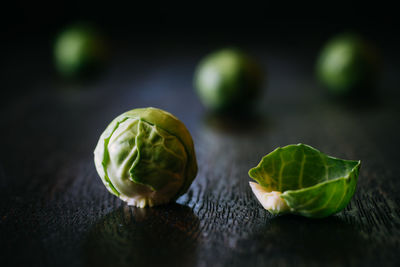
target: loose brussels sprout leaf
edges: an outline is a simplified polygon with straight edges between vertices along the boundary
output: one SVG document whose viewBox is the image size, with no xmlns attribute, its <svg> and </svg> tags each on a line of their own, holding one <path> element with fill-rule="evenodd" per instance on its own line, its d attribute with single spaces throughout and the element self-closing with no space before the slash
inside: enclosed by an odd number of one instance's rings
<svg viewBox="0 0 400 267">
<path fill-rule="evenodd" d="M 273 214 L 292 213 L 314 218 L 320 218 L 328 216 L 338 212 L 344 208 L 349 202 L 355 192 L 360 165 L 361 161 L 344 160 L 328 156 L 313 148 L 307 145 L 301 144 L 296 145 L 289 145 L 282 148 L 278 148 L 269 154 L 265 156 L 257 166 L 249 170 L 249 176 L 259 183 L 249 182 L 254 193 L 265 209 Z"/>
<path fill-rule="evenodd" d="M 171 114 L 162 110 L 154 108 L 144 108 L 142 109 L 135 109 L 122 114 L 112 121 L 101 136 L 94 153 L 96 168 L 103 182 L 108 190 L 125 201 L 130 205 L 141 207 L 159 205 L 175 199 L 186 192 L 198 172 L 193 142 L 190 134 L 182 122 Z"/>
</svg>

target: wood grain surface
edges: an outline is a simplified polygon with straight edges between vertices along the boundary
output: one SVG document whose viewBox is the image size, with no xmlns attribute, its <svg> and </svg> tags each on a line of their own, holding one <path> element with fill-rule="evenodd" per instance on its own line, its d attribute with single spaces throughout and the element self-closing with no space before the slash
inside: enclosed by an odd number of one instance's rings
<svg viewBox="0 0 400 267">
<path fill-rule="evenodd" d="M 8 90 L 20 90 L 12 84 L 27 88 L 3 101 L 0 116 L 2 145 L 0 159 L 0 244 L 1 266 L 272 266 L 400 266 L 400 168 L 399 159 L 400 110 L 394 85 L 397 77 L 389 64 L 378 95 L 364 100 L 355 99 L 343 104 L 324 95 L 314 81 L 312 57 L 306 53 L 278 48 L 247 47 L 268 69 L 268 86 L 255 116 L 247 119 L 216 118 L 205 112 L 192 90 L 192 73 L 197 62 L 210 47 L 168 47 L 147 53 L 133 52 L 123 45 L 106 72 L 96 79 L 84 83 L 66 82 L 49 75 L 50 66 L 39 66 L 35 75 L 14 83 L 8 78 Z M 128 206 L 106 191 L 94 168 L 93 150 L 100 134 L 114 117 L 128 109 L 153 106 L 171 111 L 186 124 L 193 136 L 199 167 L 198 175 L 188 192 L 174 203 L 153 208 L 140 209 Z M 251 192 L 247 173 L 263 156 L 279 146 L 301 142 L 313 146 L 327 154 L 348 159 L 362 160 L 362 164 L 356 193 L 350 204 L 339 214 L 323 219 L 308 219 L 296 216 L 273 216 L 263 209 Z M 22 54 L 18 59 L 27 68 L 36 66 Z"/>
</svg>

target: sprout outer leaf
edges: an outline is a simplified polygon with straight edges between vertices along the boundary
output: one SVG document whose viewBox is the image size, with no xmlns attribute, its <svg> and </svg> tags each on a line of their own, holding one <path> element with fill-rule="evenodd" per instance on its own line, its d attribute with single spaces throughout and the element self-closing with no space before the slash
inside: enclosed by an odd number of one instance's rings
<svg viewBox="0 0 400 267">
<path fill-rule="evenodd" d="M 265 193 L 276 191 L 281 193 L 280 197 L 284 200 L 289 208 L 291 213 L 299 214 L 307 217 L 318 218 L 325 217 L 338 212 L 344 208 L 350 201 L 355 191 L 361 162 L 360 161 L 344 160 L 328 156 L 313 148 L 307 145 L 300 144 L 278 148 L 264 157 L 258 165 L 254 168 L 250 169 L 249 176 L 258 182 L 260 186 L 264 189 Z M 275 209 L 274 214 L 279 213 Z"/>
</svg>

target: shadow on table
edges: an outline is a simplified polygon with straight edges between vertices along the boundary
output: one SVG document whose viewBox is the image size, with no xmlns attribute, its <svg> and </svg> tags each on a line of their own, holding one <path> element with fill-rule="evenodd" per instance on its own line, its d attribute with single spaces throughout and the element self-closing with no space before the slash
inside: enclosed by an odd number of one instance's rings
<svg viewBox="0 0 400 267">
<path fill-rule="evenodd" d="M 196 259 L 196 255 L 197 240 L 199 232 L 199 221 L 190 208 L 177 204 L 168 205 L 152 208 L 141 209 L 127 206 L 116 210 L 106 215 L 91 228 L 84 242 L 83 249 L 83 255 L 85 266 L 189 266 L 193 265 Z"/>
<path fill-rule="evenodd" d="M 203 123 L 208 129 L 226 134 L 234 134 L 232 135 L 240 134 L 249 134 L 262 131 L 266 131 L 270 126 L 270 120 L 265 116 L 261 114 L 257 113 L 248 113 L 241 115 L 233 114 L 229 115 L 223 115 L 210 113 L 206 113 L 203 119 Z"/>
<path fill-rule="evenodd" d="M 326 93 L 325 96 L 325 101 L 330 104 L 343 108 L 350 111 L 360 111 L 380 109 L 384 104 L 384 100 L 380 94 L 381 94 L 376 87 L 375 89 L 365 89 L 367 90 L 361 89 L 355 90 L 352 94 L 343 96 L 337 96 Z"/>
<path fill-rule="evenodd" d="M 324 264 L 328 263 L 334 265 L 349 264 L 358 258 L 358 263 L 365 252 L 366 241 L 355 227 L 345 222 L 338 217 L 333 216 L 323 219 L 309 219 L 292 215 L 286 215 L 273 218 L 270 223 L 256 228 L 252 236 L 248 239 L 243 241 L 240 246 L 252 254 L 263 254 L 270 261 L 280 262 L 283 258 L 286 263 L 291 260 L 294 263 L 315 263 Z"/>
</svg>

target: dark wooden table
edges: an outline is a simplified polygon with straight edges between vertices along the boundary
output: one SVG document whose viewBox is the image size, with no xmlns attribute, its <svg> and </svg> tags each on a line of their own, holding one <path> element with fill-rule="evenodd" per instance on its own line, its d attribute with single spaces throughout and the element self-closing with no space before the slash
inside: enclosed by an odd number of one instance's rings
<svg viewBox="0 0 400 267">
<path fill-rule="evenodd" d="M 248 120 L 223 120 L 207 115 L 193 91 L 192 75 L 199 58 L 219 45 L 192 45 L 172 43 L 139 48 L 121 42 L 107 69 L 95 79 L 83 82 L 67 82 L 55 76 L 49 63 L 41 59 L 46 53 L 45 49 L 30 48 L 3 60 L 3 90 L 11 92 L 1 103 L 0 204 L 0 244 L 1 266 L 287 266 L 400 266 L 400 164 L 399 147 L 400 121 L 398 69 L 393 65 L 399 57 L 394 56 L 385 62 L 382 80 L 375 97 L 367 99 L 356 99 L 343 103 L 329 99 L 318 86 L 313 77 L 314 48 L 253 45 L 244 45 L 268 70 L 268 83 L 256 117 Z M 153 106 L 168 110 L 181 119 L 192 133 L 198 158 L 199 172 L 189 191 L 174 203 L 160 207 L 141 209 L 130 207 L 107 192 L 96 172 L 93 161 L 93 151 L 100 134 L 114 117 L 130 108 Z M 279 146 L 301 142 L 311 145 L 330 155 L 363 161 L 356 193 L 350 204 L 340 213 L 325 219 L 315 220 L 294 216 L 272 216 L 262 208 L 250 190 L 248 172 L 263 156 Z"/>
</svg>

